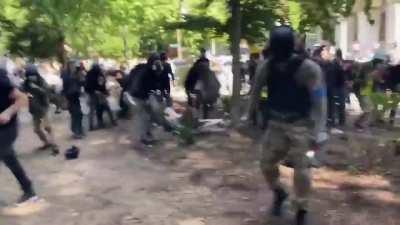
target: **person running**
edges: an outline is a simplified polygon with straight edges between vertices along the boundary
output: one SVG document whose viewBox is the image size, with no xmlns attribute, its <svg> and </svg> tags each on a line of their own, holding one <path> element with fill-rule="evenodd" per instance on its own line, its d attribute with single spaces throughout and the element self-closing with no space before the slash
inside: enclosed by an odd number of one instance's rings
<svg viewBox="0 0 400 225">
<path fill-rule="evenodd" d="M 151 123 L 152 121 L 164 127 L 165 131 L 173 131 L 174 127 L 165 119 L 164 112 L 165 105 L 164 98 L 168 88 L 163 81 L 162 77 L 164 69 L 159 54 L 152 54 L 148 59 L 146 64 L 140 64 L 133 69 L 130 74 L 129 93 L 133 98 L 136 106 L 136 111 L 134 120 L 135 128 L 134 147 L 141 150 L 152 145 L 154 142 L 153 136 L 151 130 Z"/>
<path fill-rule="evenodd" d="M 81 90 L 84 84 L 85 77 L 84 72 L 81 68 L 79 62 L 70 61 L 67 65 L 66 70 L 64 70 L 62 74 L 63 86 L 63 90 L 62 92 L 66 99 L 68 103 L 68 110 L 70 114 L 71 120 L 71 130 L 73 134 L 73 139 L 80 139 L 84 137 L 84 131 L 82 123 L 83 115 L 80 99 L 81 94 Z"/>
<path fill-rule="evenodd" d="M 107 100 L 109 93 L 106 87 L 106 78 L 102 69 L 99 64 L 94 64 L 87 74 L 85 84 L 85 89 L 90 98 L 89 101 L 90 110 L 89 115 L 89 129 L 94 131 L 95 127 L 94 125 L 95 113 L 97 116 L 97 128 L 105 128 L 104 119 L 103 121 L 103 116 L 104 110 L 108 115 L 109 119 L 114 127 L 116 125 L 116 121 Z"/>
<path fill-rule="evenodd" d="M 18 203 L 22 203 L 28 201 L 37 199 L 31 180 L 27 176 L 25 171 L 17 158 L 14 148 L 14 143 L 18 135 L 17 113 L 21 108 L 25 106 L 28 100 L 26 96 L 14 87 L 7 75 L 7 71 L 3 69 L 0 69 L 0 147 L 0 162 L 3 162 L 10 170 L 18 181 L 23 192 L 23 195 L 19 198 Z"/>
<path fill-rule="evenodd" d="M 296 216 L 296 225 L 302 225 L 307 224 L 308 204 L 311 193 L 310 161 L 306 154 L 311 147 L 310 142 L 318 146 L 327 140 L 326 125 L 326 89 L 321 68 L 314 62 L 301 56 L 294 54 L 295 36 L 293 29 L 288 26 L 280 26 L 272 29 L 270 36 L 270 56 L 258 68 L 253 90 L 246 115 L 241 119 L 251 124 L 248 120 L 257 108 L 262 89 L 267 86 L 268 96 L 267 104 L 268 112 L 268 127 L 265 137 L 262 141 L 262 155 L 260 165 L 265 178 L 274 194 L 274 200 L 271 215 L 282 216 L 282 206 L 288 195 L 279 179 L 279 163 L 288 157 L 293 161 Z"/>
<path fill-rule="evenodd" d="M 35 65 L 27 65 L 25 73 L 26 79 L 24 83 L 23 88 L 28 94 L 29 100 L 29 110 L 32 116 L 33 120 L 34 131 L 40 139 L 44 144 L 39 150 L 51 149 L 53 155 L 59 155 L 59 149 L 55 141 L 52 127 L 49 118 L 49 108 L 50 104 L 49 97 L 49 88 L 47 83 L 40 75 Z"/>
</svg>

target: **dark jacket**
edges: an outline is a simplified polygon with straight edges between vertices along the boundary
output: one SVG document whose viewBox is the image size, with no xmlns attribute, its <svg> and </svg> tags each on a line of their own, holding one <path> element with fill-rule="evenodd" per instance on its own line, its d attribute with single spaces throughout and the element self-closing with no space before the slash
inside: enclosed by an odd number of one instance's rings
<svg viewBox="0 0 400 225">
<path fill-rule="evenodd" d="M 171 65 L 168 63 L 166 62 L 163 64 L 164 68 L 161 78 L 162 85 L 163 89 L 165 89 L 166 90 L 169 95 L 170 93 L 171 88 L 170 85 L 170 74 L 173 81 L 174 79 L 175 81 L 174 75 L 172 71 Z"/>
<path fill-rule="evenodd" d="M 197 61 L 190 69 L 188 73 L 184 84 L 186 92 L 192 92 L 195 88 L 196 84 L 199 79 L 201 75 L 199 71 L 199 65 L 200 65 Z"/>
<path fill-rule="evenodd" d="M 63 81 L 63 89 L 62 93 L 67 99 L 71 101 L 79 99 L 79 98 L 81 94 L 81 88 L 84 86 L 85 82 L 83 74 L 81 72 L 77 71 L 74 73 L 70 73 L 66 71 L 64 71 L 61 77 Z"/>
<path fill-rule="evenodd" d="M 85 86 L 85 90 L 89 95 L 93 95 L 97 92 L 99 92 L 105 95 L 108 95 L 108 92 L 106 88 L 106 78 L 100 67 L 101 66 L 95 65 L 88 72 L 86 77 Z"/>
<path fill-rule="evenodd" d="M 27 72 L 26 75 L 27 79 L 25 81 L 23 85 L 23 90 L 29 94 L 29 110 L 31 114 L 35 117 L 39 117 L 39 118 L 45 115 L 49 109 L 50 101 L 49 99 L 50 89 L 47 83 L 37 72 L 33 73 Z M 32 81 L 27 78 L 30 77 L 36 77 L 36 81 Z"/>
<path fill-rule="evenodd" d="M 164 94 L 169 92 L 169 79 L 167 80 L 165 73 L 157 74 L 153 71 L 150 65 L 146 64 L 142 64 L 139 68 L 134 68 L 129 76 L 128 82 L 130 83 L 131 95 L 134 97 L 145 100 L 149 98 L 149 94 L 153 91 L 160 90 Z"/>
<path fill-rule="evenodd" d="M 6 70 L 0 68 L 0 113 L 1 113 L 6 110 L 13 104 L 14 104 L 14 100 L 10 99 L 10 96 L 13 90 L 14 90 L 14 86 L 10 80 L 7 74 Z M 15 115 L 10 121 L 8 124 L 0 125 L 0 132 L 4 130 L 3 128 L 17 126 L 15 126 L 17 122 L 16 117 Z M 0 143 L 2 139 L 0 136 Z"/>
</svg>

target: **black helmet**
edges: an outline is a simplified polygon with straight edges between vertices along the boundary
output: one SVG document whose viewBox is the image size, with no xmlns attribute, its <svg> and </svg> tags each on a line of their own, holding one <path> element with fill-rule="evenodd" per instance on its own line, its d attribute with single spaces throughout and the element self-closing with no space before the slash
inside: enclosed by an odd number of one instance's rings
<svg viewBox="0 0 400 225">
<path fill-rule="evenodd" d="M 37 67 L 33 64 L 28 64 L 25 68 L 25 75 L 26 77 L 33 76 L 39 76 L 39 73 Z"/>
<path fill-rule="evenodd" d="M 152 65 L 155 61 L 160 60 L 160 55 L 157 53 L 151 53 L 149 57 L 148 58 L 147 63 L 150 65 Z"/>
<path fill-rule="evenodd" d="M 285 59 L 289 58 L 294 51 L 295 47 L 295 35 L 293 29 L 289 26 L 284 25 L 282 26 L 278 26 L 272 29 L 270 33 L 270 40 L 269 49 L 272 56 L 277 59 Z"/>
</svg>

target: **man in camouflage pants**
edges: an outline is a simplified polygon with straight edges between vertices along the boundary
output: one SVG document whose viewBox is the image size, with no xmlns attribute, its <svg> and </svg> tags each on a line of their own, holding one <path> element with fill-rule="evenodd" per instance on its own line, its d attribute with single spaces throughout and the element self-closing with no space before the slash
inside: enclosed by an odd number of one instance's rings
<svg viewBox="0 0 400 225">
<path fill-rule="evenodd" d="M 293 30 L 287 26 L 281 26 L 271 30 L 270 45 L 271 56 L 259 65 L 247 115 L 253 115 L 258 105 L 262 88 L 266 86 L 268 91 L 268 99 L 267 103 L 269 123 L 267 131 L 262 140 L 262 149 L 261 168 L 266 180 L 269 184 L 274 193 L 274 202 L 271 215 L 281 216 L 281 208 L 288 195 L 279 180 L 279 164 L 282 160 L 289 159 L 293 162 L 294 172 L 294 182 L 296 214 L 296 225 L 302 225 L 306 224 L 308 209 L 308 202 L 311 192 L 310 163 L 306 153 L 311 148 L 310 143 L 319 144 L 327 140 L 326 127 L 326 89 L 320 67 L 312 61 L 294 53 L 295 37 Z"/>
<path fill-rule="evenodd" d="M 26 79 L 24 83 L 24 89 L 27 93 L 29 97 L 29 110 L 32 116 L 34 131 L 38 136 L 43 143 L 43 147 L 38 148 L 41 150 L 51 149 L 52 153 L 54 156 L 59 154 L 59 149 L 55 141 L 53 131 L 49 117 L 48 113 L 49 109 L 49 90 L 47 82 L 41 77 L 35 65 L 28 65 L 25 72 Z"/>
</svg>

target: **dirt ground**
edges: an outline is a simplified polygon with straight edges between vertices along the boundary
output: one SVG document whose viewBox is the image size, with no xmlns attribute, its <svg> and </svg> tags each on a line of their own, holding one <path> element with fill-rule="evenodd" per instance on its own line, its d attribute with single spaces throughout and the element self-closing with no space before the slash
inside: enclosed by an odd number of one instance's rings
<svg viewBox="0 0 400 225">
<path fill-rule="evenodd" d="M 64 150 L 74 144 L 82 148 L 79 160 L 65 161 L 62 156 L 53 157 L 47 152 L 37 152 L 33 150 L 40 145 L 30 126 L 22 128 L 17 147 L 21 160 L 35 184 L 37 191 L 42 199 L 38 202 L 17 207 L 13 206 L 20 193 L 14 179 L 4 166 L 0 166 L 0 225 L 133 225 L 137 224 L 152 225 L 281 225 L 291 224 L 293 213 L 290 204 L 287 205 L 288 213 L 283 219 L 271 218 L 268 214 L 272 196 L 258 168 L 259 149 L 251 140 L 234 131 L 199 137 L 194 145 L 189 147 L 179 146 L 175 137 L 159 131 L 157 135 L 161 140 L 153 149 L 146 152 L 140 152 L 133 150 L 130 140 L 132 121 L 120 121 L 120 127 L 93 132 L 85 139 L 77 142 L 70 139 L 67 126 L 61 118 L 54 124 L 58 141 Z M 370 134 L 358 134 L 350 133 L 341 137 L 335 137 L 326 148 L 329 155 L 329 166 L 313 170 L 314 190 L 311 205 L 313 225 L 400 225 L 400 157 L 396 157 L 389 140 L 393 137 L 385 133 L 385 140 L 376 138 L 382 136 L 382 131 L 378 130 Z M 290 188 L 292 170 L 282 166 L 282 178 Z"/>
</svg>

